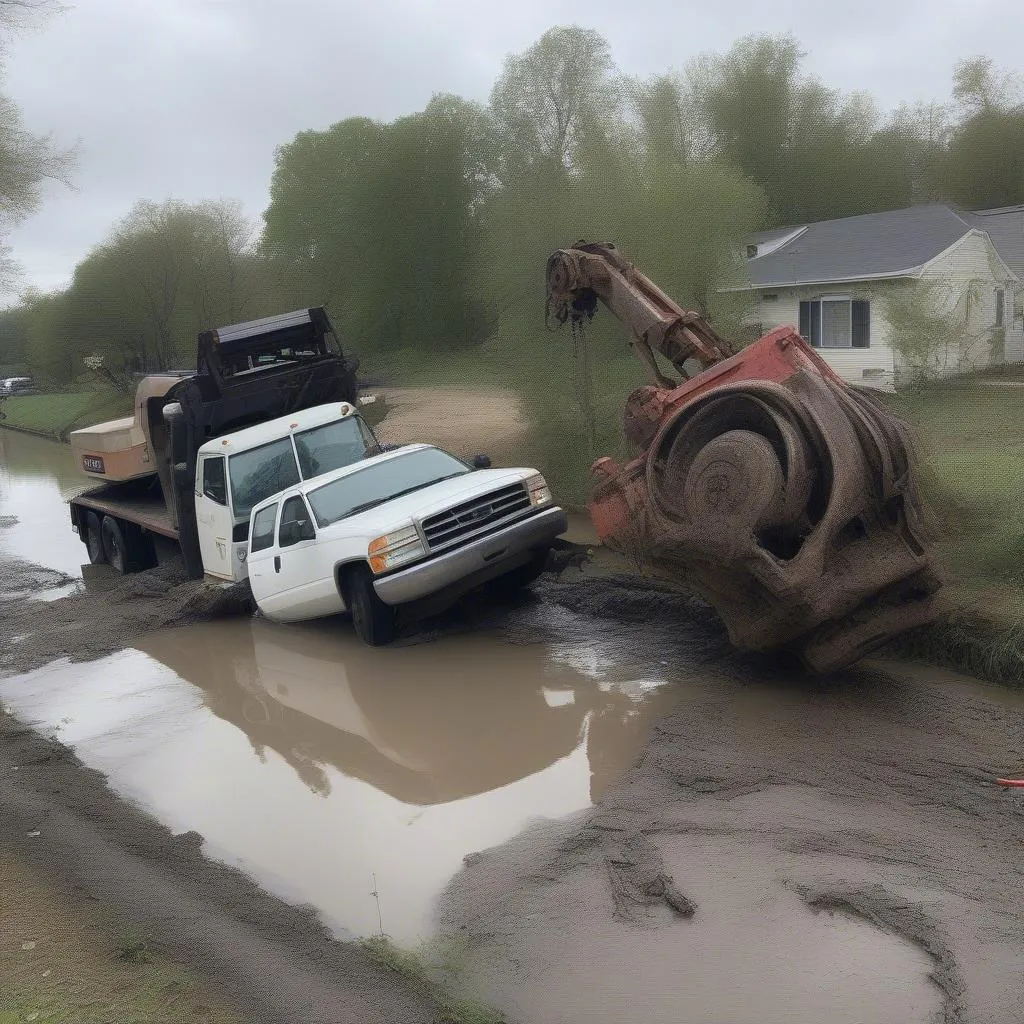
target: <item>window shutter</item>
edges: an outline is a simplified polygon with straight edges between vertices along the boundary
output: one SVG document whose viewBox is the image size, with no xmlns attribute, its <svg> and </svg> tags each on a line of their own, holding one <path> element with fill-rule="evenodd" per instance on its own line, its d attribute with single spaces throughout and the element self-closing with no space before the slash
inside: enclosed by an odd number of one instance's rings
<svg viewBox="0 0 1024 1024">
<path fill-rule="evenodd" d="M 805 340 L 810 341 L 810 301 L 799 301 L 799 333 Z"/>
<path fill-rule="evenodd" d="M 810 303 L 810 330 L 809 341 L 815 347 L 821 347 L 822 343 L 822 301 L 813 299 Z"/>
<path fill-rule="evenodd" d="M 870 303 L 866 300 L 853 300 L 852 305 L 852 348 L 870 348 Z"/>
</svg>

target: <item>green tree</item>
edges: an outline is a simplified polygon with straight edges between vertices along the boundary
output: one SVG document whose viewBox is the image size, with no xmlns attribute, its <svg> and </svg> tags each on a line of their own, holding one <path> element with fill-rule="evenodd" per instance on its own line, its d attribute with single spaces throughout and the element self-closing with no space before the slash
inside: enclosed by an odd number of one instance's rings
<svg viewBox="0 0 1024 1024">
<path fill-rule="evenodd" d="M 739 39 L 725 55 L 706 55 L 690 63 L 685 72 L 697 122 L 718 157 L 739 169 L 765 190 L 777 222 L 794 223 L 840 217 L 905 205 L 908 200 L 905 175 L 893 174 L 892 157 L 883 146 L 872 144 L 881 119 L 871 98 L 863 92 L 845 96 L 801 72 L 805 55 L 792 35 L 771 36 L 755 35 Z"/>
<path fill-rule="evenodd" d="M 551 28 L 523 53 L 507 57 L 502 72 L 492 90 L 489 104 L 500 143 L 499 177 L 506 185 L 521 178 L 525 172 L 538 167 L 561 174 L 578 169 L 581 151 L 590 137 L 604 135 L 616 121 L 621 101 L 621 87 L 606 40 L 598 32 L 573 25 Z"/>
<path fill-rule="evenodd" d="M 57 147 L 51 136 L 36 136 L 26 130 L 18 106 L 7 96 L 0 92 L 0 291 L 12 290 L 18 276 L 18 267 L 5 240 L 11 230 L 35 212 L 41 203 L 43 182 L 48 179 L 55 179 L 66 183 L 74 160 L 74 151 Z M 45 16 L 61 9 L 59 5 L 47 0 L 0 0 L 0 69 L 12 36 L 38 25 Z"/>
<path fill-rule="evenodd" d="M 982 294 L 986 283 L 979 279 L 961 281 L 941 280 L 912 282 L 892 289 L 883 297 L 883 312 L 891 327 L 891 344 L 911 384 L 919 384 L 931 378 L 969 370 L 976 366 L 982 357 L 1002 355 L 1003 329 L 993 327 L 982 315 Z"/>
<path fill-rule="evenodd" d="M 944 199 L 942 177 L 947 149 L 952 131 L 952 114 L 949 106 L 932 101 L 901 105 L 891 115 L 888 122 L 874 133 L 868 144 L 869 160 L 879 178 L 885 179 L 880 193 L 894 198 L 893 207 L 909 206 L 914 203 L 934 201 Z M 867 184 L 874 184 L 869 177 Z"/>
<path fill-rule="evenodd" d="M 943 168 L 942 185 L 946 197 L 969 208 L 991 208 L 1024 203 L 1024 104 L 1020 103 L 1021 87 L 1019 77 L 997 72 L 991 59 L 980 57 L 958 63 L 954 73 L 953 97 L 960 109 L 961 117 L 952 134 Z"/>
<path fill-rule="evenodd" d="M 33 373 L 43 384 L 63 386 L 82 373 L 81 351 L 68 332 L 68 311 L 67 294 L 62 292 L 44 293 L 29 288 L 22 296 L 22 309 L 26 325 L 26 355 L 29 366 Z"/>
<path fill-rule="evenodd" d="M 172 200 L 161 204 L 143 201 L 76 267 L 72 284 L 64 298 L 67 336 L 52 339 L 53 346 L 67 345 L 87 354 L 104 355 L 112 372 L 167 369 L 193 364 L 196 333 L 215 325 L 238 321 L 252 313 L 258 298 L 248 274 L 246 255 L 253 229 L 234 202 L 212 202 L 189 205 Z"/>
<path fill-rule="evenodd" d="M 375 164 L 381 161 L 384 126 L 367 118 L 351 118 L 323 131 L 304 131 L 276 150 L 269 205 L 265 212 L 262 251 L 269 258 L 284 265 L 280 275 L 291 282 L 292 287 L 321 296 L 320 302 L 330 301 L 343 321 L 352 321 L 357 298 L 365 288 L 364 244 L 372 237 L 373 226 L 367 216 L 364 204 L 367 182 Z"/>
<path fill-rule="evenodd" d="M 343 333 L 359 339 L 359 346 L 380 349 L 413 347 L 436 351 L 468 345 L 479 339 L 484 317 L 470 294 L 470 279 L 478 255 L 480 206 L 492 187 L 491 134 L 484 109 L 454 96 L 438 95 L 421 112 L 384 125 L 358 118 L 342 122 L 325 132 L 306 132 L 278 151 L 262 246 L 272 260 L 282 261 L 296 284 L 328 301 Z"/>
<path fill-rule="evenodd" d="M 1021 90 L 1021 82 L 1018 75 L 999 71 L 992 59 L 984 56 L 977 56 L 960 61 L 954 68 L 952 97 L 967 115 L 996 111 L 1004 111 L 1014 106 L 1019 99 Z"/>
<path fill-rule="evenodd" d="M 654 76 L 646 80 L 634 80 L 628 84 L 628 94 L 636 124 L 637 144 L 644 158 L 653 166 L 683 165 L 702 156 L 702 148 L 692 98 L 687 91 L 685 80 L 678 74 L 667 73 Z"/>
<path fill-rule="evenodd" d="M 24 306 L 20 304 L 0 311 L 0 376 L 10 376 L 23 371 L 27 364 L 27 321 Z"/>
</svg>

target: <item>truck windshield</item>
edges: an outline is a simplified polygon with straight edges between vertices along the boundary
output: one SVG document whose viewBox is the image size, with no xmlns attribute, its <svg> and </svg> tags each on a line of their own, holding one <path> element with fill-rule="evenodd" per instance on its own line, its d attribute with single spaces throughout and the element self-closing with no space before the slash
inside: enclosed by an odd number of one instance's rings
<svg viewBox="0 0 1024 1024">
<path fill-rule="evenodd" d="M 290 437 L 285 437 L 270 443 L 229 457 L 229 468 L 233 509 L 236 520 L 248 520 L 253 506 L 274 494 L 297 483 L 300 478 Z"/>
<path fill-rule="evenodd" d="M 302 478 L 309 479 L 362 460 L 366 455 L 367 449 L 377 442 L 360 417 L 352 416 L 295 434 L 295 441 Z"/>
<path fill-rule="evenodd" d="M 383 462 L 372 465 L 309 492 L 308 497 L 315 517 L 321 528 L 407 493 L 424 488 L 440 481 L 471 472 L 465 464 L 439 449 L 427 448 L 394 457 Z"/>
</svg>

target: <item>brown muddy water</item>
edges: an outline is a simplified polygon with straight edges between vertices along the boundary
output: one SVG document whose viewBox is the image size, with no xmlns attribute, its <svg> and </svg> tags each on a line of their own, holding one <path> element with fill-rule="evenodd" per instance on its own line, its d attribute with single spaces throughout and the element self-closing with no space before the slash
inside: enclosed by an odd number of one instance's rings
<svg viewBox="0 0 1024 1024">
<path fill-rule="evenodd" d="M 787 861 L 756 837 L 773 835 L 771 821 L 749 822 L 749 842 L 735 843 L 709 822 L 704 833 L 660 838 L 659 854 L 699 907 L 695 928 L 647 928 L 614 921 L 605 874 L 568 871 L 531 903 L 532 866 L 520 884 L 513 869 L 516 840 L 545 822 L 564 828 L 609 793 L 614 815 L 619 784 L 639 758 L 649 758 L 653 724 L 669 715 L 704 722 L 716 683 L 712 671 L 675 650 L 670 667 L 653 654 L 658 637 L 613 645 L 600 621 L 541 611 L 531 619 L 509 609 L 508 642 L 499 630 L 435 637 L 385 650 L 367 649 L 337 620 L 287 627 L 256 618 L 211 622 L 155 633 L 110 657 L 82 663 L 59 662 L 0 681 L 0 703 L 22 719 L 69 744 L 86 764 L 104 772 L 114 789 L 178 832 L 199 832 L 207 855 L 242 868 L 276 895 L 315 907 L 340 936 L 385 932 L 408 946 L 435 936 L 437 897 L 469 875 L 468 899 L 484 923 L 472 933 L 502 932 L 489 907 L 519 884 L 524 895 L 507 961 L 468 962 L 466 984 L 532 1024 L 705 1021 L 931 1021 L 942 1004 L 929 955 L 897 933 L 859 917 L 814 913 L 797 893 L 778 883 Z M 83 485 L 66 447 L 0 430 L 0 552 L 80 578 L 84 549 L 70 527 L 63 499 Z M 472 896 L 478 851 L 489 851 L 481 863 L 495 884 Z M 771 737 L 771 696 L 762 692 L 749 721 L 761 718 Z M 512 969 L 513 944 L 529 946 L 525 973 Z M 708 740 L 725 763 L 742 763 L 725 741 Z M 706 718 L 711 735 L 724 729 L 721 715 Z M 807 815 L 825 813 L 809 798 Z"/>
<path fill-rule="evenodd" d="M 334 622 L 302 627 L 236 619 L 164 632 L 118 655 L 87 664 L 57 665 L 0 683 L 0 697 L 19 717 L 50 731 L 108 777 L 115 789 L 152 812 L 176 831 L 196 831 L 206 839 L 206 854 L 243 868 L 289 900 L 314 904 L 334 928 L 363 936 L 383 929 L 401 942 L 427 939 L 433 899 L 470 853 L 506 841 L 533 818 L 561 816 L 586 807 L 633 759 L 645 740 L 645 726 L 667 699 L 658 682 L 586 675 L 572 667 L 574 652 L 554 646 L 503 646 L 492 638 L 467 636 L 382 652 L 366 648 Z"/>
<path fill-rule="evenodd" d="M 66 500 L 89 485 L 88 479 L 78 472 L 70 447 L 43 438 L 0 428 L 0 556 L 15 557 L 75 577 L 81 577 L 81 566 L 84 559 L 84 546 L 72 530 Z"/>
</svg>

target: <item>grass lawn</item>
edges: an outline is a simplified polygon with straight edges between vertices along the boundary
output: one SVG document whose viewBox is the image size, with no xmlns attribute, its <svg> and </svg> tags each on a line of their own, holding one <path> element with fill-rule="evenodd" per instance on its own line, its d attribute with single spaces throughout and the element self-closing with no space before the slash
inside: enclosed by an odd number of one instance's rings
<svg viewBox="0 0 1024 1024">
<path fill-rule="evenodd" d="M 106 392 L 72 392 L 10 397 L 0 402 L 0 410 L 7 415 L 2 424 L 58 438 L 65 438 L 68 431 L 78 427 L 130 414 L 132 400 Z"/>
<path fill-rule="evenodd" d="M 996 584 L 1024 589 L 1024 388 L 1010 387 L 944 385 L 896 400 L 897 409 L 916 428 L 922 460 L 922 484 L 944 530 L 942 548 L 957 576 L 968 586 Z"/>
<path fill-rule="evenodd" d="M 921 482 L 924 495 L 941 531 L 938 552 L 948 574 L 951 594 L 958 608 L 949 621 L 937 629 L 911 638 L 908 650 L 1001 682 L 1024 684 L 1024 388 L 950 382 L 893 399 L 894 409 L 914 426 L 919 444 Z"/>
</svg>

